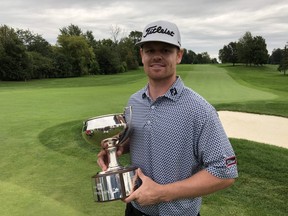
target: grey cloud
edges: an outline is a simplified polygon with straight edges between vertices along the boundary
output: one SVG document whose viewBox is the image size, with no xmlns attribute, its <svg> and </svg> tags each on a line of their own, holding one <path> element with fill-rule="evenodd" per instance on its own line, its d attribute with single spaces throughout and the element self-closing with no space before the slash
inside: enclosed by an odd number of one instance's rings
<svg viewBox="0 0 288 216">
<path fill-rule="evenodd" d="M 25 0 L 27 1 L 18 0 L 8 1 L 0 0 L 0 24 L 6 24 L 14 28 L 29 29 L 36 33 L 40 34 L 51 43 L 55 43 L 60 28 L 73 24 L 77 25 L 84 30 L 92 30 L 96 39 L 101 39 L 110 37 L 110 29 L 112 25 L 118 25 L 124 32 L 128 33 L 133 30 L 141 31 L 148 22 L 160 19 L 166 19 L 176 23 L 179 27 L 182 34 L 182 44 L 186 49 L 190 49 L 198 53 L 207 51 L 213 57 L 217 57 L 219 50 L 226 44 L 232 41 L 237 41 L 246 31 L 250 31 L 254 35 L 259 35 L 265 38 L 270 53 L 275 48 L 282 48 L 288 40 L 287 36 L 288 22 L 288 2 L 285 0 L 237 0 L 233 1 L 229 0 L 204 0 L 200 1 L 192 0 L 175 1 L 169 0 L 163 2 L 152 0 L 148 0 L 144 1 L 140 0 L 113 0 L 109 1 L 105 0 L 76 0 Z"/>
</svg>

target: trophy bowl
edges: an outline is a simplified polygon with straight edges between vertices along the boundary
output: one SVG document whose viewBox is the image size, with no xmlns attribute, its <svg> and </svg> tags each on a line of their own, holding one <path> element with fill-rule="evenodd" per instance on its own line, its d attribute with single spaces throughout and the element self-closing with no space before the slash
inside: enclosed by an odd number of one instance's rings
<svg viewBox="0 0 288 216">
<path fill-rule="evenodd" d="M 92 182 L 93 196 L 95 201 L 100 202 L 111 201 L 126 198 L 134 190 L 136 178 L 136 167 L 132 166 L 124 167 L 120 165 L 116 155 L 117 147 L 124 145 L 128 138 L 131 130 L 132 111 L 131 107 L 126 107 L 123 114 L 112 114 L 99 116 L 91 118 L 83 122 L 82 133 L 83 138 L 89 143 L 95 145 L 100 145 L 103 141 L 107 146 L 105 149 L 108 154 L 109 161 L 108 170 L 99 172 L 96 175 L 92 176 Z"/>
</svg>

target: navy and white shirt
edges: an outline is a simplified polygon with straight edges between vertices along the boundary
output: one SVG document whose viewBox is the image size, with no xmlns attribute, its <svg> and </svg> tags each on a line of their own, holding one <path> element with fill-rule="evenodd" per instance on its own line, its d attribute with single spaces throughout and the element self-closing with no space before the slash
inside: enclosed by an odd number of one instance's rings
<svg viewBox="0 0 288 216">
<path fill-rule="evenodd" d="M 143 173 L 151 178 L 156 182 L 160 184 L 167 184 L 188 178 L 202 169 L 206 169 L 210 173 L 215 176 L 221 178 L 234 178 L 238 177 L 235 155 L 230 143 L 219 119 L 216 110 L 202 97 L 184 85 L 180 77 L 177 77 L 177 80 L 166 93 L 155 101 L 151 100 L 148 94 L 148 84 L 146 87 L 132 95 L 127 104 L 133 108 L 131 128 L 133 129 L 130 139 L 131 164 L 142 169 Z M 135 202 L 131 202 L 136 208 L 148 215 L 172 216 L 193 216 L 199 213 L 201 205 L 201 197 L 196 198 L 185 199 L 168 202 L 142 207 Z"/>
</svg>

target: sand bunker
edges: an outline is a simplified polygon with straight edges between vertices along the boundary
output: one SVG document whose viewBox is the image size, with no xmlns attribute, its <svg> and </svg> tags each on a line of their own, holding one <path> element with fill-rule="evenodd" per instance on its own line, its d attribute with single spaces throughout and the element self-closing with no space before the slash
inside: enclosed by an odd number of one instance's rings
<svg viewBox="0 0 288 216">
<path fill-rule="evenodd" d="M 226 132 L 228 137 L 245 139 L 263 143 L 275 145 L 286 148 L 288 148 L 288 118 L 274 116 L 255 114 L 238 112 L 224 111 L 219 111 L 219 116 Z"/>
</svg>

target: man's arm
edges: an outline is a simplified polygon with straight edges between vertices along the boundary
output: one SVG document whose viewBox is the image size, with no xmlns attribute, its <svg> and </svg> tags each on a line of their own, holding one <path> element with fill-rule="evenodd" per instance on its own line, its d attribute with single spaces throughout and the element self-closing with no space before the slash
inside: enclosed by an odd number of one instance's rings
<svg viewBox="0 0 288 216">
<path fill-rule="evenodd" d="M 222 179 L 214 176 L 205 170 L 200 171 L 191 177 L 184 180 L 179 181 L 169 184 L 161 185 L 155 182 L 150 178 L 144 175 L 139 168 L 137 171 L 138 176 L 142 181 L 142 185 L 136 190 L 127 198 L 124 201 L 128 203 L 134 200 L 138 202 L 141 205 L 149 205 L 158 203 L 162 202 L 166 202 L 180 199 L 191 198 L 199 197 L 205 195 L 221 190 L 230 186 L 234 183 L 235 179 Z"/>
</svg>

